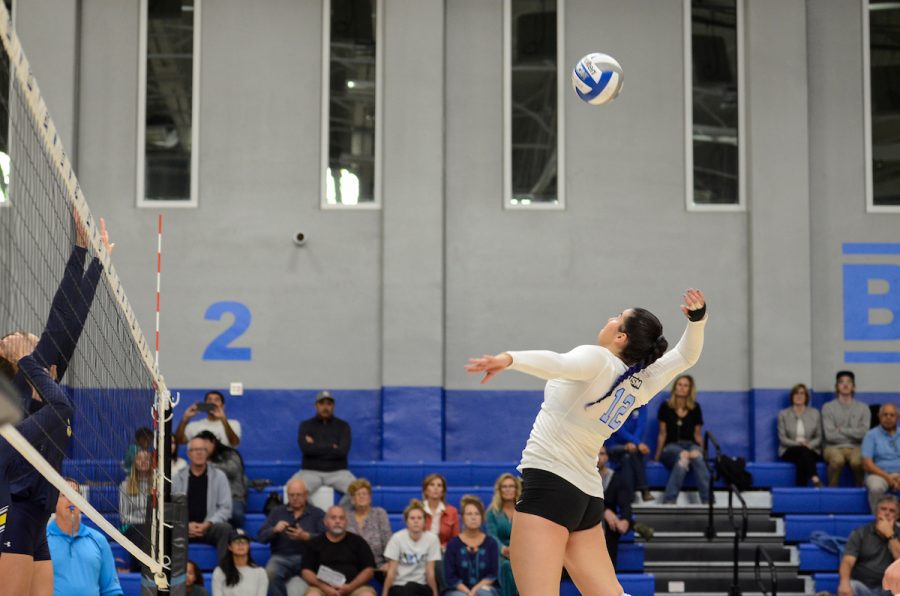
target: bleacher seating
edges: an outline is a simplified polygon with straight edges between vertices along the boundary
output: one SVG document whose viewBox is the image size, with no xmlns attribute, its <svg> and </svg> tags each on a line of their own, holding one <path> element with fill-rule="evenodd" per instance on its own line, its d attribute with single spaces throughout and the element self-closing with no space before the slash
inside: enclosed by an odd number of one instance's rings
<svg viewBox="0 0 900 596">
<path fill-rule="evenodd" d="M 871 520 L 864 488 L 819 489 L 794 487 L 794 466 L 783 462 L 750 462 L 747 469 L 753 476 L 754 488 L 772 489 L 774 514 L 784 516 L 786 542 L 799 543 L 800 571 L 815 573 L 816 584 L 828 585 L 837 568 L 837 557 L 809 543 L 810 532 L 818 530 L 837 536 L 846 536 L 856 527 Z M 442 473 L 448 480 L 448 502 L 457 505 L 463 494 L 476 494 L 487 503 L 491 498 L 495 480 L 502 472 L 515 472 L 515 462 L 405 462 L 351 461 L 350 469 L 358 476 L 367 478 L 373 485 L 373 505 L 383 507 L 388 511 L 392 530 L 403 529 L 402 511 L 412 497 L 421 498 L 421 480 L 430 472 Z M 298 461 L 247 461 L 246 468 L 248 478 L 269 480 L 272 484 L 261 490 L 249 490 L 245 529 L 254 537 L 264 522 L 263 505 L 271 492 L 282 493 L 283 484 L 300 468 Z M 653 594 L 653 576 L 644 573 L 644 545 L 633 543 L 633 533 L 628 533 L 620 545 L 618 568 L 623 585 L 629 594 Z M 118 487 L 111 483 L 91 485 L 89 497 L 116 524 L 115 515 L 110 509 L 115 507 Z M 189 546 L 189 555 L 207 574 L 218 564 L 213 546 L 198 544 Z M 121 473 L 120 462 L 104 461 L 80 466 L 95 481 L 107 480 Z M 648 462 L 648 482 L 653 487 L 664 487 L 669 472 L 658 462 Z M 139 579 L 136 574 L 122 574 L 124 594 L 139 594 Z M 251 546 L 252 556 L 263 566 L 269 557 L 269 546 L 254 542 Z M 578 594 L 571 582 L 562 582 L 561 594 Z M 114 556 L 125 556 L 124 550 L 114 545 Z"/>
<path fill-rule="evenodd" d="M 865 514 L 789 514 L 784 516 L 785 526 L 785 541 L 800 543 L 809 541 L 812 532 L 821 531 L 833 536 L 847 538 L 855 528 L 874 520 L 873 515 Z"/>
<path fill-rule="evenodd" d="M 870 511 L 865 488 L 822 488 L 820 489 L 791 487 L 793 488 L 772 488 L 772 511 L 776 514 L 803 513 L 812 514 L 827 514 L 837 512 L 848 514 L 865 514 Z"/>
<path fill-rule="evenodd" d="M 619 574 L 618 578 L 625 592 L 633 596 L 654 596 L 654 580 L 652 575 L 646 574 Z M 141 590 L 141 576 L 137 573 L 122 573 L 119 577 L 124 596 L 140 596 Z M 560 588 L 560 596 L 580 596 L 579 592 L 572 582 L 567 580 L 562 582 Z M 211 591 L 211 573 L 203 573 L 206 589 Z"/>
</svg>

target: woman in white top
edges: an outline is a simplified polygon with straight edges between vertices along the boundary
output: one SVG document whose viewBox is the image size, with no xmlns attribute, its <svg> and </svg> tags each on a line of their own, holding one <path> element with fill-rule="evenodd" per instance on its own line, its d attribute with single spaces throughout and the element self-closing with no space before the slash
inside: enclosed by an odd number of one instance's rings
<svg viewBox="0 0 900 596">
<path fill-rule="evenodd" d="M 564 565 L 581 592 L 593 596 L 621 596 L 623 591 L 608 555 L 601 523 L 603 515 L 603 484 L 596 470 L 597 454 L 605 439 L 618 429 L 634 409 L 645 405 L 673 378 L 696 363 L 702 350 L 706 300 L 700 290 L 687 289 L 681 309 L 690 322 L 676 348 L 665 354 L 668 345 L 658 319 L 645 309 L 631 308 L 610 319 L 598 335 L 598 345 L 579 346 L 564 355 L 548 351 L 510 352 L 470 359 L 466 371 L 483 374 L 482 384 L 509 367 L 547 380 L 544 399 L 522 456 L 523 492 L 516 509 L 510 544 L 511 564 L 521 596 L 546 596 L 559 593 L 560 572 Z"/>
<path fill-rule="evenodd" d="M 268 577 L 264 568 L 260 567 L 255 563 L 250 555 L 250 538 L 241 528 L 232 532 L 229 538 L 228 552 L 221 560 L 219 566 L 215 568 L 212 578 L 212 596 L 266 596 L 268 588 Z"/>
<path fill-rule="evenodd" d="M 384 555 L 388 562 L 388 568 L 383 587 L 382 596 L 438 596 L 435 568 L 435 563 L 441 560 L 440 542 L 435 534 L 425 531 L 425 512 L 422 502 L 413 498 L 403 513 L 407 528 L 395 533 L 388 542 Z"/>
</svg>

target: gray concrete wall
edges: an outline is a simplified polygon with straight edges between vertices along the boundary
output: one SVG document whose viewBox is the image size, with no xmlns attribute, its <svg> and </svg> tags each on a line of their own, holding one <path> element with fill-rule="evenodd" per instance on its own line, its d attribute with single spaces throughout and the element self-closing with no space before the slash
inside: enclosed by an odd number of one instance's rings
<svg viewBox="0 0 900 596">
<path fill-rule="evenodd" d="M 863 342 L 845 341 L 843 323 L 842 264 L 847 263 L 872 262 L 880 259 L 842 255 L 842 244 L 849 242 L 897 242 L 900 226 L 900 213 L 867 213 L 865 194 L 865 157 L 861 3 L 838 0 L 807 1 L 809 106 L 809 157 L 812 295 L 813 315 L 813 380 L 818 390 L 833 386 L 834 370 L 847 367 L 856 371 L 858 389 L 869 391 L 897 391 L 897 364 L 844 364 L 845 350 L 899 350 L 898 342 Z"/>
<path fill-rule="evenodd" d="M 502 0 L 386 0 L 383 210 L 320 210 L 321 2 L 273 0 L 252 8 L 235 0 L 205 1 L 202 12 L 199 208 L 163 210 L 166 219 L 161 365 L 172 387 L 219 386 L 235 380 L 257 388 L 376 388 L 386 384 L 474 388 L 461 366 L 470 355 L 515 348 L 565 349 L 592 341 L 605 319 L 631 305 L 642 305 L 660 314 L 672 344 L 681 336 L 680 293 L 687 286 L 703 287 L 712 303 L 707 352 L 695 371 L 701 390 L 742 390 L 811 381 L 822 391 L 843 364 L 842 242 L 893 240 L 898 216 L 865 214 L 860 4 L 843 0 L 746 2 L 747 212 L 699 213 L 685 211 L 683 36 L 681 2 L 649 0 L 566 0 L 565 49 L 567 66 L 589 51 L 602 50 L 618 57 L 628 80 L 621 96 L 611 106 L 592 108 L 566 93 L 566 210 L 549 212 L 509 211 L 502 208 Z M 156 209 L 136 209 L 138 2 L 81 0 L 80 46 L 74 2 L 59 27 L 41 16 L 47 0 L 19 0 L 23 40 L 63 135 L 77 133 L 78 173 L 92 210 L 107 217 L 117 240 L 116 264 L 147 333 L 153 323 Z M 204 321 L 207 306 L 222 300 L 242 301 L 254 313 L 250 329 L 234 344 L 253 348 L 250 362 L 203 362 L 202 351 L 231 321 Z M 857 365 L 861 390 L 895 390 L 896 365 Z M 496 388 L 536 388 L 540 384 L 520 375 L 498 377 Z M 68 62 L 52 60 L 56 52 L 78 45 L 80 81 Z M 290 243 L 300 230 L 310 239 L 301 249 Z"/>
</svg>

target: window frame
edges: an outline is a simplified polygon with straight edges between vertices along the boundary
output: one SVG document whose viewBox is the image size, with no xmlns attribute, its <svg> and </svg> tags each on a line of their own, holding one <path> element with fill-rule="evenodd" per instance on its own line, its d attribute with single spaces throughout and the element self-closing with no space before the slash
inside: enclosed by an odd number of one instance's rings
<svg viewBox="0 0 900 596">
<path fill-rule="evenodd" d="M 319 174 L 320 180 L 319 201 L 321 210 L 381 210 L 383 202 L 382 184 L 383 180 L 383 153 L 382 148 L 383 140 L 384 108 L 383 95 L 384 73 L 384 19 L 385 11 L 384 0 L 375 0 L 376 17 L 375 40 L 376 45 L 375 60 L 376 77 L 375 84 L 375 119 L 374 174 L 373 201 L 359 202 L 355 204 L 336 203 L 332 204 L 327 202 L 327 192 L 329 159 L 330 91 L 331 0 L 322 0 L 322 31 L 321 109 L 320 114 L 321 121 L 320 138 L 320 167 Z"/>
<path fill-rule="evenodd" d="M 199 181 L 200 95 L 201 43 L 201 8 L 202 0 L 194 0 L 193 16 L 192 75 L 191 139 L 190 196 L 188 200 L 147 200 L 145 195 L 146 151 L 146 112 L 148 32 L 148 20 L 149 0 L 140 0 L 139 46 L 138 57 L 138 111 L 136 203 L 137 208 L 197 208 L 199 204 Z"/>
<path fill-rule="evenodd" d="M 738 121 L 738 202 L 731 204 L 699 204 L 694 201 L 694 180 L 693 123 L 692 0 L 683 0 L 683 60 L 685 143 L 685 204 L 687 212 L 745 212 L 749 209 L 747 205 L 746 130 L 746 99 L 745 68 L 746 57 L 745 30 L 745 0 L 736 0 L 737 73 Z"/>
<path fill-rule="evenodd" d="M 862 54 L 863 76 L 864 159 L 865 179 L 866 213 L 900 213 L 900 205 L 876 205 L 874 201 L 872 118 L 871 95 L 871 69 L 870 0 L 862 0 L 861 4 L 862 10 Z"/>
<path fill-rule="evenodd" d="M 557 0 L 557 20 L 556 25 L 557 37 L 556 68 L 557 76 L 557 203 L 538 202 L 525 205 L 512 203 L 512 19 L 512 0 L 504 0 L 503 9 L 503 184 L 503 209 L 508 210 L 545 210 L 558 211 L 566 209 L 565 177 L 565 117 L 566 83 L 569 78 L 564 76 L 565 52 L 565 0 Z"/>
</svg>

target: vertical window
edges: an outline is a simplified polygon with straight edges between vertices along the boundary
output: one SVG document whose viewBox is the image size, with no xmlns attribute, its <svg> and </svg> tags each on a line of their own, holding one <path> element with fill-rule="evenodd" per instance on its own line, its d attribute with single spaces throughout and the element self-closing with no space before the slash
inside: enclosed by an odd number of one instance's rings
<svg viewBox="0 0 900 596">
<path fill-rule="evenodd" d="M 685 4 L 686 154 L 687 207 L 691 210 L 738 210 L 744 207 L 742 172 L 743 158 L 742 54 L 743 50 L 742 15 L 743 0 L 684 0 Z"/>
<path fill-rule="evenodd" d="M 200 30 L 200 0 L 141 0 L 141 16 L 139 78 L 138 189 L 138 206 L 197 206 L 197 154 L 199 98 Z"/>
<path fill-rule="evenodd" d="M 9 57 L 4 48 L 0 47 L 0 205 L 7 205 L 9 201 L 9 190 L 11 169 L 10 148 L 10 133 L 11 129 L 10 120 L 11 115 L 10 102 L 12 75 L 10 68 Z M 7 11 L 13 18 L 13 11 L 12 0 L 3 0 Z"/>
<path fill-rule="evenodd" d="M 900 211 L 900 133 L 900 35 L 900 2 L 889 2 L 882 0 L 863 1 L 864 57 L 865 96 L 866 170 L 867 207 L 869 211 Z"/>
<path fill-rule="evenodd" d="M 563 78 L 558 70 L 563 58 L 563 0 L 505 0 L 504 7 L 504 121 L 504 205 L 508 208 L 543 208 L 560 209 L 564 207 L 563 96 Z"/>
<path fill-rule="evenodd" d="M 383 0 L 325 0 L 323 19 L 323 62 L 322 167 L 323 173 L 322 208 L 359 207 L 377 208 L 381 205 L 380 194 L 381 83 L 380 79 L 382 47 L 380 18 Z"/>
</svg>

